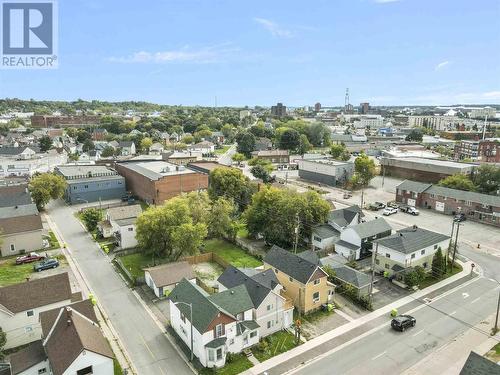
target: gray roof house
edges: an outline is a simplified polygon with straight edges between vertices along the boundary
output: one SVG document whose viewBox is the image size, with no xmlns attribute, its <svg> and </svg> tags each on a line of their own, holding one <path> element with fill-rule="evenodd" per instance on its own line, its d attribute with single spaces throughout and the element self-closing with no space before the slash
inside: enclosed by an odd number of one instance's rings
<svg viewBox="0 0 500 375">
<path fill-rule="evenodd" d="M 178 261 L 180 262 L 168 263 L 154 267 L 144 268 L 145 276 L 145 282 L 153 291 L 157 297 L 161 298 L 169 294 L 177 284 L 184 278 L 196 284 L 196 276 L 191 265 L 185 261 Z"/>
<path fill-rule="evenodd" d="M 341 261 L 337 259 L 339 257 L 344 258 L 336 254 L 327 257 L 321 258 L 321 262 L 323 266 L 328 266 L 332 268 L 335 273 L 335 278 L 336 282 L 338 282 L 351 285 L 353 287 L 357 290 L 359 296 L 366 295 L 369 293 L 369 289 L 371 281 L 370 277 L 366 274 L 362 272 L 356 270 L 346 265 Z"/>
<path fill-rule="evenodd" d="M 475 352 L 471 351 L 461 371 L 460 370 L 460 375 L 500 375 L 500 365 L 480 355 Z"/>
</svg>

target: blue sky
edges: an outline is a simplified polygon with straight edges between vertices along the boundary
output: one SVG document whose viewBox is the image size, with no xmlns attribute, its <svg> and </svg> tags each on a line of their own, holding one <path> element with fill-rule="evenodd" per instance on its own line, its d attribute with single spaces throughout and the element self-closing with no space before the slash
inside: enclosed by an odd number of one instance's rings
<svg viewBox="0 0 500 375">
<path fill-rule="evenodd" d="M 500 2 L 496 0 L 319 0 L 312 1 L 166 0 L 132 1 L 128 0 L 59 0 L 59 66 L 57 70 L 0 70 L 0 97 L 55 99 L 145 100 L 164 104 L 213 105 L 215 95 L 219 105 L 270 105 L 280 100 L 288 106 L 310 105 L 318 101 L 325 106 L 343 105 L 345 88 L 350 87 L 351 103 L 368 101 L 374 105 L 481 103 L 500 103 Z"/>
</svg>

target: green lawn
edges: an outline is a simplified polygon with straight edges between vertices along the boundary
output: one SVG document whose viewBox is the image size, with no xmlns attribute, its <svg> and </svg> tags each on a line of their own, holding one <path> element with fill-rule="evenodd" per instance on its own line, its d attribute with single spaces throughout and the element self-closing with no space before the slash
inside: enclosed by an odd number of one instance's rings
<svg viewBox="0 0 500 375">
<path fill-rule="evenodd" d="M 15 265 L 15 257 L 12 258 L 4 259 L 0 265 L 0 286 L 5 286 L 22 282 L 26 280 L 30 275 L 33 271 L 33 264 Z"/>
<path fill-rule="evenodd" d="M 449 277 L 462 271 L 462 266 L 461 266 L 457 263 L 455 263 L 455 264 L 452 271 L 450 270 L 444 275 L 440 278 L 433 278 L 435 277 L 428 275 L 424 281 L 419 284 L 419 289 L 423 289 L 427 287 L 445 279 Z"/>
<path fill-rule="evenodd" d="M 231 264 L 235 267 L 241 267 L 254 268 L 262 265 L 262 262 L 239 247 L 227 241 L 219 239 L 213 239 L 205 241 L 204 245 L 204 252 L 213 252 Z"/>
<path fill-rule="evenodd" d="M 134 277 L 143 277 L 144 273 L 143 268 L 152 265 L 152 256 L 149 254 L 137 253 L 126 255 L 119 258 L 123 264 L 131 274 Z"/>
<path fill-rule="evenodd" d="M 254 365 L 250 361 L 245 355 L 241 354 L 234 354 L 231 363 L 226 363 L 226 365 L 222 368 L 214 370 L 212 369 L 204 368 L 198 373 L 201 375 L 208 375 L 212 374 L 223 375 L 233 375 L 238 374 L 252 367 Z"/>
<path fill-rule="evenodd" d="M 294 335 L 286 331 L 279 331 L 263 339 L 263 341 L 267 341 L 267 345 L 260 343 L 251 349 L 255 357 L 261 362 L 262 362 L 270 358 L 285 352 L 297 346 Z"/>
<path fill-rule="evenodd" d="M 48 232 L 49 236 L 50 249 L 56 249 L 60 248 L 60 245 L 53 231 L 50 231 Z"/>
<path fill-rule="evenodd" d="M 231 147 L 230 145 L 226 145 L 219 149 L 215 149 L 215 153 L 216 155 L 220 155 L 226 153 L 229 148 Z"/>
<path fill-rule="evenodd" d="M 114 373 L 114 375 L 122 375 L 123 373 L 123 371 L 119 363 L 115 358 L 113 361 Z"/>
</svg>

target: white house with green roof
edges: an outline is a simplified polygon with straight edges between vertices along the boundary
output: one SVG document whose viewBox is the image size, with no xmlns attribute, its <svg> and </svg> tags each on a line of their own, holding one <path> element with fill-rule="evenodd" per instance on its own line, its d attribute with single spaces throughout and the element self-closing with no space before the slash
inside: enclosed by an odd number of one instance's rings
<svg viewBox="0 0 500 375">
<path fill-rule="evenodd" d="M 259 326 L 253 319 L 253 303 L 245 287 L 241 285 L 216 294 L 210 295 L 198 286 L 190 282 L 186 279 L 182 279 L 176 286 L 169 296 L 170 304 L 170 324 L 175 331 L 187 346 L 189 349 L 193 344 L 193 353 L 204 367 L 224 367 L 227 353 L 238 353 L 245 349 L 258 343 L 260 337 L 259 332 Z"/>
</svg>

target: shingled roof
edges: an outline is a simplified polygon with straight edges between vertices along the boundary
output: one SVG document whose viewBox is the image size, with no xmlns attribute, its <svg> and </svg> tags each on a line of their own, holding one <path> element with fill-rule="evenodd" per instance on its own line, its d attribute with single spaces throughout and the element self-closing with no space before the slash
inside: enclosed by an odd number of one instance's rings
<svg viewBox="0 0 500 375">
<path fill-rule="evenodd" d="M 11 367 L 11 371 L 12 375 L 16 375 L 21 373 L 43 361 L 47 359 L 47 355 L 46 354 L 41 340 L 38 340 L 31 343 L 26 347 L 10 355 L 9 360 Z"/>
<path fill-rule="evenodd" d="M 365 216 L 361 209 L 357 204 L 352 206 L 341 209 L 337 209 L 332 211 L 331 210 L 328 216 L 328 222 L 332 222 L 341 227 L 346 227 L 352 222 L 356 215 L 359 215 L 360 218 Z"/>
<path fill-rule="evenodd" d="M 235 287 L 209 296 L 208 299 L 215 304 L 235 316 L 248 310 L 253 309 L 254 305 L 246 288 L 245 285 L 240 285 Z"/>
<path fill-rule="evenodd" d="M 69 280 L 68 273 L 64 273 L 12 285 L 0 288 L 0 308 L 4 308 L 13 313 L 17 313 L 39 307 L 71 299 L 71 290 Z"/>
<path fill-rule="evenodd" d="M 184 261 L 179 261 L 181 262 L 170 263 L 143 269 L 149 273 L 154 282 L 157 287 L 161 287 L 171 285 L 177 283 L 184 278 L 189 279 L 195 278 L 195 274 L 192 267 L 188 262 Z"/>
<path fill-rule="evenodd" d="M 264 262 L 293 278 L 304 284 L 307 283 L 318 267 L 319 260 L 315 264 L 309 256 L 300 256 L 300 254 L 295 254 L 290 252 L 275 245 L 274 245 L 264 258 Z"/>
<path fill-rule="evenodd" d="M 391 227 L 384 218 L 377 218 L 377 219 L 358 224 L 351 227 L 358 235 L 361 238 L 366 238 L 371 237 L 385 232 L 389 232 L 393 229 Z"/>
<path fill-rule="evenodd" d="M 460 375 L 500 375 L 500 365 L 476 353 L 471 351 L 461 371 L 460 370 Z"/>
<path fill-rule="evenodd" d="M 41 324 L 43 337 L 46 337 L 56 320 L 60 312 L 61 308 L 57 308 L 46 311 L 40 313 L 39 318 Z M 97 318 L 91 300 L 87 299 L 67 305 L 72 309 L 78 312 L 92 321 L 97 322 Z"/>
<path fill-rule="evenodd" d="M 411 227 L 399 230 L 393 235 L 373 241 L 380 245 L 404 254 L 409 254 L 417 251 L 440 243 L 450 238 L 450 236 L 420 228 L 416 226 Z"/>
</svg>

